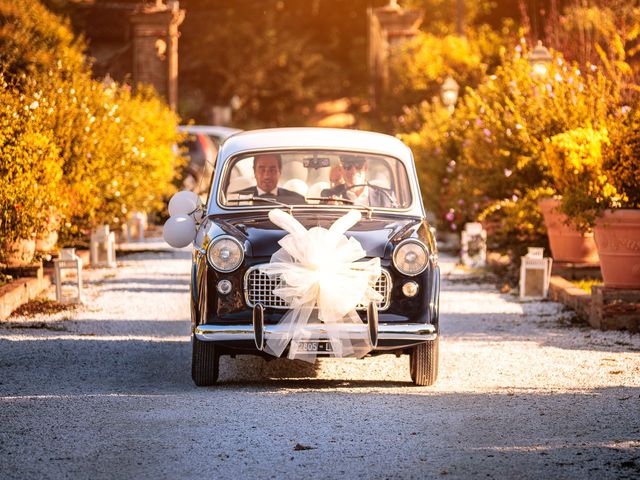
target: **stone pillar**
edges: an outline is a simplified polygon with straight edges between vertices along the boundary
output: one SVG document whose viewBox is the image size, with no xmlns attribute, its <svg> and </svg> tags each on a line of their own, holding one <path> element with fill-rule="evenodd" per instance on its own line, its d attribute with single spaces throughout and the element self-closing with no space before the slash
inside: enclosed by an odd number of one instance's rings
<svg viewBox="0 0 640 480">
<path fill-rule="evenodd" d="M 137 10 L 130 16 L 133 50 L 133 79 L 134 85 L 141 83 L 150 84 L 164 97 L 171 108 L 175 110 L 177 106 L 178 78 L 178 43 L 179 33 L 178 28 L 184 19 L 185 11 L 180 9 L 178 0 L 167 0 L 165 5 L 160 0 L 156 0 L 156 4 L 152 6 L 144 6 Z"/>
<path fill-rule="evenodd" d="M 388 88 L 389 80 L 389 61 L 394 49 L 405 41 L 415 36 L 419 31 L 423 16 L 423 10 L 405 10 L 397 4 L 397 0 L 390 0 L 389 4 L 383 7 L 367 9 L 368 21 L 368 58 L 370 82 L 370 97 L 374 107 L 378 104 Z"/>
</svg>

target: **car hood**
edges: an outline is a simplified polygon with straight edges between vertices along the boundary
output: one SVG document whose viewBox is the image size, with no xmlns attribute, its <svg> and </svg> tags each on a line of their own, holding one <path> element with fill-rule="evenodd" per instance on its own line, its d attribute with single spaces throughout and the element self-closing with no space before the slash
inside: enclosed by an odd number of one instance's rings
<svg viewBox="0 0 640 480">
<path fill-rule="evenodd" d="M 369 257 L 381 257 L 389 256 L 392 249 L 391 243 L 409 237 L 421 225 L 421 219 L 414 217 L 401 217 L 375 214 L 369 219 L 364 211 L 363 218 L 346 233 L 347 237 L 352 237 L 359 241 Z M 235 216 L 231 218 L 213 218 L 213 223 L 227 234 L 232 235 L 240 240 L 249 241 L 251 251 L 247 253 L 256 257 L 270 256 L 281 247 L 277 242 L 288 233 L 272 223 L 263 211 L 249 216 Z M 320 226 L 328 229 L 332 224 L 346 212 L 319 213 L 295 212 L 294 216 L 307 229 Z"/>
</svg>

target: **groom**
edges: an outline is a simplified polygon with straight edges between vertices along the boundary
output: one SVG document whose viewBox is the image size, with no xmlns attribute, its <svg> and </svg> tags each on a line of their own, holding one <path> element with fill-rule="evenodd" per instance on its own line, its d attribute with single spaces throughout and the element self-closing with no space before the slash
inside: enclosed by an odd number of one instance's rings
<svg viewBox="0 0 640 480">
<path fill-rule="evenodd" d="M 278 186 L 282 168 L 282 160 L 280 155 L 272 153 L 256 154 L 253 163 L 254 174 L 256 179 L 256 186 L 246 188 L 235 193 L 246 195 L 253 195 L 253 197 L 271 198 L 283 203 L 290 204 L 304 204 L 305 200 L 303 196 L 297 193 Z"/>
</svg>

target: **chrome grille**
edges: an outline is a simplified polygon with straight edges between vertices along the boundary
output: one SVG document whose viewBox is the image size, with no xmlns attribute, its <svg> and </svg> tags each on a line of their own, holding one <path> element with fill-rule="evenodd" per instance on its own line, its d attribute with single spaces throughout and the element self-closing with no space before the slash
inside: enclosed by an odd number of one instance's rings
<svg viewBox="0 0 640 480">
<path fill-rule="evenodd" d="M 244 281 L 244 289 L 245 301 L 249 307 L 253 307 L 259 303 L 265 307 L 279 309 L 285 309 L 289 308 L 288 303 L 278 296 L 273 293 L 274 289 L 280 286 L 281 281 L 278 276 L 270 277 L 259 270 L 262 265 L 257 265 L 249 268 L 245 274 Z M 390 296 L 392 284 L 390 274 L 383 268 L 381 274 L 374 287 L 376 291 L 383 296 L 383 300 L 378 303 L 378 310 L 384 310 L 388 309 L 390 301 Z M 366 305 L 360 303 L 356 308 L 359 310 L 366 310 Z"/>
</svg>

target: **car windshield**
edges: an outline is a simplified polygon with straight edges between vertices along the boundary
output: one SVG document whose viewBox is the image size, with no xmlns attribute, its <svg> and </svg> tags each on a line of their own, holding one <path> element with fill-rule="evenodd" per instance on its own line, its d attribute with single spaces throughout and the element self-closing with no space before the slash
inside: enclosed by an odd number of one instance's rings
<svg viewBox="0 0 640 480">
<path fill-rule="evenodd" d="M 331 150 L 290 150 L 281 152 L 248 153 L 232 158 L 227 164 L 220 186 L 219 202 L 228 208 L 252 206 L 266 207 L 288 205 L 356 205 L 376 208 L 405 209 L 411 205 L 411 192 L 406 170 L 401 161 L 391 157 L 367 153 L 344 152 Z"/>
</svg>

